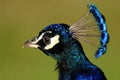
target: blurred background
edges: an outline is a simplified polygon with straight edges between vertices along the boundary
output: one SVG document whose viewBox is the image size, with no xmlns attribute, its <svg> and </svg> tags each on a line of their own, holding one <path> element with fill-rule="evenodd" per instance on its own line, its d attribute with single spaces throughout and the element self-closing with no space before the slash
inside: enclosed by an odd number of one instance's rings
<svg viewBox="0 0 120 80">
<path fill-rule="evenodd" d="M 120 33 L 120 24 L 119 20 L 120 16 L 120 1 L 116 0 L 117 1 L 111 0 L 0 0 L 0 80 L 57 80 L 58 74 L 58 72 L 53 70 L 55 69 L 56 61 L 50 57 L 47 56 L 37 49 L 22 48 L 24 42 L 29 39 L 38 34 L 39 31 L 46 26 L 53 23 L 64 23 L 71 24 L 78 20 L 78 19 L 84 15 L 85 15 L 88 10 L 86 6 L 87 4 L 91 3 L 95 3 L 100 10 L 104 15 L 105 16 L 107 21 L 108 31 L 110 35 L 110 41 L 108 45 L 108 49 L 107 53 L 103 56 L 101 58 L 97 59 L 94 58 L 94 54 L 87 54 L 88 58 L 95 64 L 101 68 L 105 73 L 108 79 L 109 80 L 120 80 L 120 61 L 120 52 L 119 48 L 120 44 L 118 41 L 120 41 L 120 37 L 118 36 Z"/>
</svg>

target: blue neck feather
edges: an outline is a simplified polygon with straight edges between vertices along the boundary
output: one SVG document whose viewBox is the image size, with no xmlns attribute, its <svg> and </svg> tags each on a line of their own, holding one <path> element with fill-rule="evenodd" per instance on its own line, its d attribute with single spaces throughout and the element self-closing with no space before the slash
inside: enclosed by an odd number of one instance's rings
<svg viewBox="0 0 120 80">
<path fill-rule="evenodd" d="M 68 43 L 65 43 L 68 45 L 64 47 L 64 51 L 62 53 L 61 51 L 62 57 L 56 62 L 58 63 L 58 67 L 57 67 L 59 71 L 59 80 L 106 80 L 106 79 L 103 72 L 97 67 L 91 63 L 85 55 L 81 45 L 77 40 L 73 39 Z"/>
<path fill-rule="evenodd" d="M 73 39 L 68 42 L 70 43 L 64 43 L 67 44 L 64 48 L 64 50 L 58 54 L 62 54 L 62 56 L 59 60 L 58 58 L 58 67 L 60 67 L 64 69 L 64 70 L 68 70 L 68 68 L 71 73 L 72 69 L 73 71 L 75 67 L 75 70 L 77 66 L 80 70 L 81 69 L 87 67 L 88 65 L 92 65 L 91 64 L 87 58 L 86 57 L 82 48 L 81 44 L 77 41 L 74 39 Z"/>
</svg>

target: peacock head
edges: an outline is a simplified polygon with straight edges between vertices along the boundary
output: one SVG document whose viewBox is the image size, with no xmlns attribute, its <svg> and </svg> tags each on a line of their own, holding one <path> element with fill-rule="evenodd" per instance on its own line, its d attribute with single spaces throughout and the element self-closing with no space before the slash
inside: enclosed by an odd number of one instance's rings
<svg viewBox="0 0 120 80">
<path fill-rule="evenodd" d="M 44 28 L 44 29 L 39 32 L 38 36 L 34 37 L 33 39 L 29 40 L 24 43 L 24 47 L 28 47 L 37 48 L 41 50 L 46 54 L 53 57 L 58 59 L 59 56 L 60 58 L 60 54 L 62 57 L 62 52 L 63 54 L 65 48 L 67 47 L 66 45 L 70 43 L 71 40 L 76 40 L 72 37 L 72 33 L 69 29 L 69 25 L 65 24 L 52 24 L 48 26 Z"/>
</svg>

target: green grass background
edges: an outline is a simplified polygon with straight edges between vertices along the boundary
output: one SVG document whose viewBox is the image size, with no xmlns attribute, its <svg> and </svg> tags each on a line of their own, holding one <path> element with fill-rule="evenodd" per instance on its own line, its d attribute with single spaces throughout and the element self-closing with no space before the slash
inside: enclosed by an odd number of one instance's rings
<svg viewBox="0 0 120 80">
<path fill-rule="evenodd" d="M 91 2 L 96 4 L 104 15 L 105 15 L 107 21 L 108 31 L 110 35 L 110 41 L 108 45 L 108 50 L 106 54 L 99 59 L 95 59 L 93 55 L 95 54 L 88 54 L 88 56 L 92 62 L 100 67 L 105 73 L 108 79 L 109 80 L 120 80 L 120 49 L 119 51 L 120 43 L 120 36 L 119 38 L 120 32 L 120 1 L 116 0 L 0 0 L 0 80 L 57 80 L 58 75 L 57 71 L 54 71 L 55 65 L 56 62 L 50 57 L 48 57 L 39 50 L 37 49 L 27 49 L 29 48 L 23 49 L 22 47 L 23 43 L 27 40 L 38 34 L 39 31 L 43 28 L 49 24 L 54 23 L 64 23 L 71 24 L 73 23 L 81 17 L 87 12 L 87 8 L 86 5 Z"/>
</svg>

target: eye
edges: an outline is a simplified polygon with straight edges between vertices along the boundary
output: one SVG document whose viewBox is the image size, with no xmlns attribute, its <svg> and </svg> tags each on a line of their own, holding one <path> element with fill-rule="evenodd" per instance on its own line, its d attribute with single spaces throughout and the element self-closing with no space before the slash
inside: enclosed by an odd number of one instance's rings
<svg viewBox="0 0 120 80">
<path fill-rule="evenodd" d="M 44 38 L 43 36 L 43 42 L 46 44 L 50 44 L 50 37 L 49 36 L 45 36 Z"/>
</svg>

